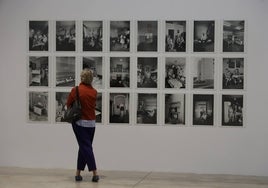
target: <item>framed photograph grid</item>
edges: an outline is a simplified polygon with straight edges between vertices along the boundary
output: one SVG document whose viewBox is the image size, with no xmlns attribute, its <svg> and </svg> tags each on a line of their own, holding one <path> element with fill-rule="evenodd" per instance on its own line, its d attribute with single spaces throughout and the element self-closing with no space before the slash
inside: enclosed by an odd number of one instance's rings
<svg viewBox="0 0 268 188">
<path fill-rule="evenodd" d="M 28 122 L 61 123 L 62 115 L 66 109 L 65 103 L 71 88 L 80 83 L 80 73 L 83 68 L 90 68 L 94 74 L 93 85 L 98 91 L 96 112 L 98 125 L 142 125 L 165 126 L 194 126 L 245 127 L 245 106 L 247 66 L 247 25 L 245 20 L 178 20 L 174 19 L 166 20 L 85 20 L 29 20 L 27 24 L 28 35 L 27 44 L 27 78 L 26 82 L 28 107 L 27 114 Z"/>
</svg>

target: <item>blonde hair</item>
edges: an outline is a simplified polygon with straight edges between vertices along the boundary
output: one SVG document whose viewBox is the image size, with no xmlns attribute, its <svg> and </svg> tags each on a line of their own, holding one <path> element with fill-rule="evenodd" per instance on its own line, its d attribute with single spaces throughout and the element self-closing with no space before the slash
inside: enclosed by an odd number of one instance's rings
<svg viewBox="0 0 268 188">
<path fill-rule="evenodd" d="M 90 85 L 92 84 L 93 76 L 93 74 L 91 70 L 87 68 L 83 70 L 82 71 L 80 75 L 81 79 L 81 82 L 85 84 Z"/>
</svg>

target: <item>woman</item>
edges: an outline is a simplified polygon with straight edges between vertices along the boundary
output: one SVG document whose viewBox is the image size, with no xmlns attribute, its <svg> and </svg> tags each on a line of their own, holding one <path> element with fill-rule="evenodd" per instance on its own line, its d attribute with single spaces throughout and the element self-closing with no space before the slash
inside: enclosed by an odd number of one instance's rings
<svg viewBox="0 0 268 188">
<path fill-rule="evenodd" d="M 92 182 L 98 182 L 99 178 L 96 167 L 95 159 L 92 146 L 95 130 L 95 119 L 96 121 L 95 111 L 97 92 L 91 85 L 93 78 L 93 73 L 88 69 L 84 69 L 81 73 L 81 82 L 78 87 L 79 91 L 79 97 L 82 108 L 82 115 L 81 119 L 73 123 L 72 124 L 73 130 L 77 140 L 79 147 L 77 163 L 77 169 L 75 177 L 75 181 L 82 181 L 82 177 L 80 173 L 84 170 L 86 165 L 88 166 L 88 170 L 93 172 Z M 67 102 L 67 107 L 71 107 L 70 106 L 76 98 L 76 90 L 74 86 L 71 91 L 68 97 Z"/>
</svg>

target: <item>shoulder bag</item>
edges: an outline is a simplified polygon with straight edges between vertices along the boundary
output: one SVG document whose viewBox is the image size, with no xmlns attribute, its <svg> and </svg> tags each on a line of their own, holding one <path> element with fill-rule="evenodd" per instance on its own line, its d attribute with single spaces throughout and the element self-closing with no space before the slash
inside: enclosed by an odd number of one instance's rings
<svg viewBox="0 0 268 188">
<path fill-rule="evenodd" d="M 81 111 L 81 105 L 79 97 L 79 93 L 78 86 L 76 86 L 76 99 L 69 108 L 68 107 L 64 115 L 63 122 L 73 123 L 74 122 L 80 119 L 81 117 L 82 112 Z"/>
</svg>

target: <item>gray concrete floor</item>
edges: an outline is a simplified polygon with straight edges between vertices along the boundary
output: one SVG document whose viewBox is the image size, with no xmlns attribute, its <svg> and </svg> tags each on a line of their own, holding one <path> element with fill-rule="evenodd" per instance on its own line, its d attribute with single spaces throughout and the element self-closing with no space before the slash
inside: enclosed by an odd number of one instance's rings
<svg viewBox="0 0 268 188">
<path fill-rule="evenodd" d="M 87 172 L 83 172 L 83 181 L 78 183 L 74 181 L 74 170 L 52 169 L 32 169 L 24 168 L 4 167 L 0 167 L 0 188 L 131 188 L 129 187 L 136 188 L 268 188 L 268 177 L 250 176 L 224 175 L 215 175 L 172 173 L 150 172 L 136 172 L 114 171 L 99 171 L 100 179 L 99 183 L 92 183 L 90 174 Z"/>
</svg>

